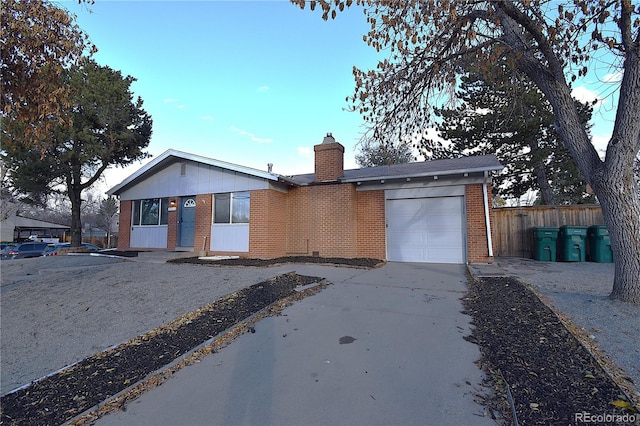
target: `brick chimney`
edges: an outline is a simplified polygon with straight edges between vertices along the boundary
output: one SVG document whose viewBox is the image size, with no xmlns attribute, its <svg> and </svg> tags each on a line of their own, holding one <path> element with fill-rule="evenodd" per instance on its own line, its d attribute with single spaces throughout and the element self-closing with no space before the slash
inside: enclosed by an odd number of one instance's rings
<svg viewBox="0 0 640 426">
<path fill-rule="evenodd" d="M 344 146 L 337 142 L 330 132 L 324 138 L 322 143 L 314 146 L 315 158 L 315 182 L 335 181 L 344 175 Z"/>
</svg>

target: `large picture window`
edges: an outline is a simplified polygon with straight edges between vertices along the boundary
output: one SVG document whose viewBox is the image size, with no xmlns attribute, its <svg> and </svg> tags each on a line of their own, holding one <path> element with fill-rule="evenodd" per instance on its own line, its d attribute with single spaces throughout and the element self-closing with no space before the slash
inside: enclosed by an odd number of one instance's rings
<svg viewBox="0 0 640 426">
<path fill-rule="evenodd" d="M 156 198 L 150 199 L 134 200 L 133 209 L 133 216 L 132 221 L 133 225 L 151 226 L 156 225 L 164 225 L 168 224 L 168 207 L 169 203 L 168 198 Z"/>
<path fill-rule="evenodd" d="M 250 201 L 250 193 L 247 191 L 241 192 L 214 194 L 214 223 L 222 224 L 225 223 L 249 223 Z"/>
</svg>

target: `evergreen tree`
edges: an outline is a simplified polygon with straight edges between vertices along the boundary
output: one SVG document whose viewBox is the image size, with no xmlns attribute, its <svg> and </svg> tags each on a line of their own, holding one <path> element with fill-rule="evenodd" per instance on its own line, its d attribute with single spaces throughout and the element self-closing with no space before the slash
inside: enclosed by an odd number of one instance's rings
<svg viewBox="0 0 640 426">
<path fill-rule="evenodd" d="M 445 158 L 494 153 L 505 167 L 501 173 L 495 177 L 494 191 L 501 197 L 518 199 L 531 190 L 538 191 L 541 204 L 551 205 L 593 202 L 593 197 L 586 193 L 586 181 L 581 175 L 575 162 L 554 131 L 554 116 L 550 105 L 534 84 L 527 80 L 506 80 L 486 79 L 483 73 L 474 71 L 475 67 L 471 64 L 469 73 L 462 77 L 457 97 L 463 103 L 455 108 L 436 108 L 435 113 L 440 119 L 436 125 L 437 132 L 449 143 L 443 144 L 432 142 L 436 148 L 432 151 L 431 158 Z M 585 129 L 592 114 L 589 105 L 577 104 Z M 506 66 L 499 71 L 504 75 L 510 73 Z"/>
<path fill-rule="evenodd" d="M 152 129 L 152 119 L 142 107 L 142 98 L 134 99 L 130 86 L 135 80 L 132 76 L 123 77 L 121 73 L 106 66 L 100 66 L 89 59 L 65 73 L 61 83 L 69 85 L 73 96 L 69 113 L 73 116 L 72 124 L 58 123 L 44 146 L 39 147 L 25 143 L 16 143 L 6 146 L 6 164 L 13 189 L 22 195 L 22 201 L 43 205 L 52 194 L 64 193 L 71 201 L 71 246 L 80 246 L 82 237 L 81 212 L 82 192 L 92 186 L 109 166 L 124 166 L 149 155 L 143 150 L 149 145 Z"/>
</svg>

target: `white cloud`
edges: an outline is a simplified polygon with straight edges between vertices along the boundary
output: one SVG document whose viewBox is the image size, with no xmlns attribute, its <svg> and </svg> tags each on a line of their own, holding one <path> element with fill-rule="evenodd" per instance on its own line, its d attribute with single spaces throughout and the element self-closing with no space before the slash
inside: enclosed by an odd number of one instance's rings
<svg viewBox="0 0 640 426">
<path fill-rule="evenodd" d="M 572 96 L 579 101 L 585 103 L 590 103 L 596 100 L 598 105 L 602 100 L 597 93 L 589 89 L 584 86 L 575 87 L 572 91 Z"/>
<path fill-rule="evenodd" d="M 165 98 L 163 102 L 166 104 L 171 104 L 175 105 L 176 108 L 180 109 L 184 109 L 184 104 L 180 104 L 179 101 L 179 99 L 175 98 Z"/>
<path fill-rule="evenodd" d="M 308 147 L 301 146 L 297 148 L 297 150 L 299 155 L 306 158 L 310 158 L 311 156 L 311 149 Z"/>
<path fill-rule="evenodd" d="M 607 83 L 616 83 L 621 82 L 623 75 L 623 70 L 618 72 L 605 75 L 603 79 Z"/>
<path fill-rule="evenodd" d="M 601 158 L 604 159 L 606 153 L 606 149 L 609 141 L 610 140 L 610 136 L 605 136 L 593 135 L 592 138 L 592 143 L 598 152 Z"/>
<path fill-rule="evenodd" d="M 266 92 L 270 89 L 270 87 L 266 85 L 262 85 L 264 86 L 260 86 L 257 90 L 257 92 L 261 93 Z"/>
<path fill-rule="evenodd" d="M 253 142 L 262 143 L 271 143 L 273 139 L 267 138 L 263 138 L 255 136 L 253 133 L 240 129 L 234 126 L 229 127 L 233 132 L 238 133 L 244 136 L 248 136 Z"/>
</svg>

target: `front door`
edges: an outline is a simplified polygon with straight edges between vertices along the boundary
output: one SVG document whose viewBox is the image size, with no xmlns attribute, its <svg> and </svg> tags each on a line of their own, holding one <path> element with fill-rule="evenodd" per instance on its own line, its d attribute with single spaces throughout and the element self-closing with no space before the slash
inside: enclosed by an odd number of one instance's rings
<svg viewBox="0 0 640 426">
<path fill-rule="evenodd" d="M 191 197 L 182 197 L 180 202 L 179 221 L 178 232 L 179 238 L 178 245 L 181 247 L 194 247 L 195 220 L 196 200 L 195 196 Z"/>
</svg>

